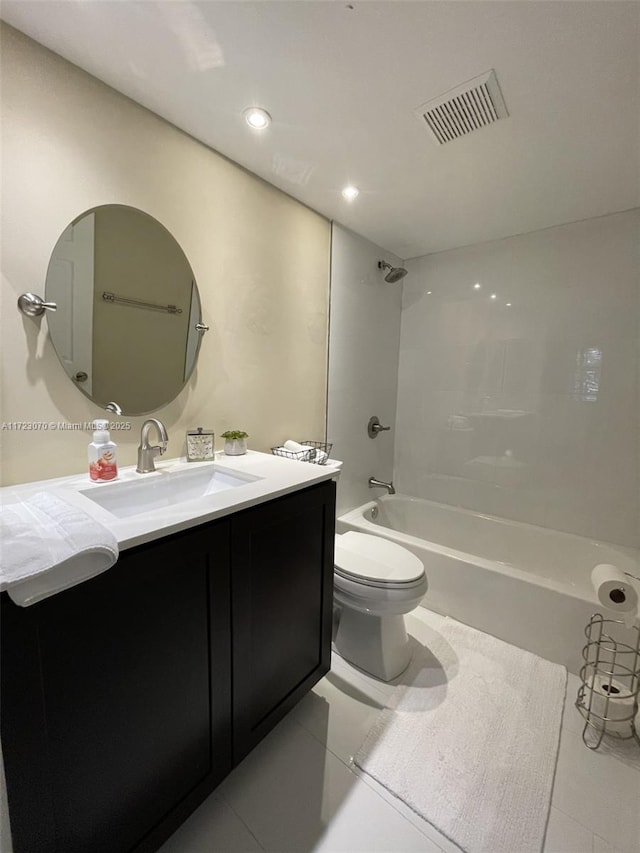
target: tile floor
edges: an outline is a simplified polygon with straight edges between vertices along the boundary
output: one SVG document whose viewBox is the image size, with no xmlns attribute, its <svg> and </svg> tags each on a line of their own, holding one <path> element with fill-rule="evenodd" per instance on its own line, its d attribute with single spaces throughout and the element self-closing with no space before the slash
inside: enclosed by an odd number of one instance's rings
<svg viewBox="0 0 640 853">
<path fill-rule="evenodd" d="M 425 853 L 459 853 L 458 848 L 349 761 L 395 686 L 375 681 L 334 655 L 331 671 L 216 790 L 162 848 L 160 853 L 250 853 L 257 851 L 304 853 L 364 853 L 418 851 Z M 579 680 L 570 674 L 561 733 L 560 748 L 544 853 L 640 853 L 640 747 L 631 742 L 616 742 L 591 753 L 581 741 L 582 719 L 573 704 Z M 420 607 L 406 619 L 412 642 L 427 644 L 443 618 Z"/>
</svg>

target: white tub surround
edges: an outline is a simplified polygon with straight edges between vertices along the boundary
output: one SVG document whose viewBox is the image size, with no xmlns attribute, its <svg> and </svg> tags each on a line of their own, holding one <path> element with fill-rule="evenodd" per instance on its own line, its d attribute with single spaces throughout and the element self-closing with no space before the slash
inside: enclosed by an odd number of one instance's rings
<svg viewBox="0 0 640 853">
<path fill-rule="evenodd" d="M 395 487 L 400 493 L 634 548 L 640 547 L 640 456 L 638 452 L 638 414 L 640 407 L 638 372 L 639 253 L 640 208 L 407 260 L 408 275 L 404 278 L 394 469 Z"/>
<path fill-rule="evenodd" d="M 185 459 L 168 460 L 157 463 L 156 473 L 138 474 L 133 466 L 121 469 L 118 480 L 107 483 L 91 483 L 87 474 L 83 474 L 8 487 L 0 489 L 0 502 L 6 505 L 21 501 L 37 492 L 50 492 L 83 510 L 115 535 L 120 551 L 169 535 L 259 504 L 335 477 L 337 471 L 329 464 L 322 466 L 290 460 L 255 451 L 248 451 L 246 455 L 226 458 L 223 452 L 216 453 L 215 462 L 187 463 Z M 149 484 L 154 480 L 160 483 L 171 474 L 184 471 L 190 473 L 208 466 L 223 475 L 247 481 L 241 485 L 120 519 L 82 493 L 95 492 L 102 496 L 124 484 L 131 484 L 132 491 L 136 484 Z"/>
<path fill-rule="evenodd" d="M 399 354 L 402 283 L 388 284 L 377 264 L 382 259 L 397 267 L 402 264 L 401 259 L 334 222 L 332 227 L 329 368 L 327 407 L 327 434 L 336 456 L 346 461 L 338 486 L 337 503 L 339 514 L 358 506 L 371 497 L 366 480 L 372 475 L 387 481 L 392 480 Z M 367 424 L 374 414 L 392 431 L 381 433 L 373 440 L 367 436 Z"/>
<path fill-rule="evenodd" d="M 602 609 L 591 584 L 591 571 L 598 563 L 611 563 L 624 571 L 639 574 L 640 553 L 633 549 L 619 547 L 570 534 L 476 513 L 420 499 L 395 495 L 370 502 L 340 517 L 337 523 L 337 533 L 355 530 L 391 539 L 409 549 L 423 561 L 430 586 L 422 604 L 430 609 L 458 620 L 565 666 L 574 673 L 579 672 L 585 627 L 592 613 Z"/>
</svg>

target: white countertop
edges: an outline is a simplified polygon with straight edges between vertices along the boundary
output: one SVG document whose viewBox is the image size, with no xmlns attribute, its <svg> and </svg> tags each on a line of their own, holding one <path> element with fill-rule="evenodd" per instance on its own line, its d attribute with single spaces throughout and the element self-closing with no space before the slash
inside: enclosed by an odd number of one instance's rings
<svg viewBox="0 0 640 853">
<path fill-rule="evenodd" d="M 241 456 L 225 456 L 223 451 L 215 453 L 215 462 L 189 463 L 184 459 L 156 460 L 156 473 L 138 474 L 134 465 L 120 470 L 118 479 L 107 483 L 92 483 L 87 474 L 75 475 L 0 488 L 0 503 L 11 504 L 43 491 L 55 494 L 84 511 L 113 532 L 122 550 L 216 519 L 307 487 L 337 477 L 339 463 L 320 465 L 297 461 L 251 450 Z M 160 478 L 171 472 L 213 465 L 219 471 L 250 478 L 247 483 L 237 487 L 124 518 L 117 518 L 81 493 L 92 489 L 107 490 L 117 484 Z"/>
</svg>

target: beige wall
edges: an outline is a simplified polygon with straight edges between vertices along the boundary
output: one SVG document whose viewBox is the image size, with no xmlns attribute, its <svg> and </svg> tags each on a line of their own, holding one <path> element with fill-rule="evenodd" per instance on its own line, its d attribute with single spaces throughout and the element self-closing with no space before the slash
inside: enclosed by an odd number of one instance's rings
<svg viewBox="0 0 640 853">
<path fill-rule="evenodd" d="M 245 428 L 250 434 L 250 447 L 264 450 L 288 437 L 323 437 L 325 421 L 330 222 L 5 25 L 2 29 L 3 190 L 2 197 L 2 357 L 1 422 L 81 422 L 101 415 L 101 410 L 76 390 L 56 359 L 47 333 L 46 322 L 22 317 L 15 308 L 15 300 L 24 290 L 43 294 L 49 256 L 62 230 L 80 213 L 99 204 L 116 203 L 139 207 L 160 221 L 177 238 L 193 269 L 202 298 L 204 321 L 212 327 L 203 340 L 198 365 L 188 385 L 174 402 L 157 412 L 169 430 L 169 457 L 183 455 L 186 430 L 197 426 L 213 427 L 218 435 L 226 428 Z M 1 430 L 2 483 L 8 484 L 84 471 L 89 434 L 75 431 L 19 431 Z M 121 465 L 135 463 L 141 418 L 131 418 L 132 432 L 117 434 Z"/>
</svg>

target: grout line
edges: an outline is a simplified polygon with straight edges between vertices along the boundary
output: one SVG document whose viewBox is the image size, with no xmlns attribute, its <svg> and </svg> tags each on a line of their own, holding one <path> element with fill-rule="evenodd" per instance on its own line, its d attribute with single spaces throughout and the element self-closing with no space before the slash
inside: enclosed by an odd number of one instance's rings
<svg viewBox="0 0 640 853">
<path fill-rule="evenodd" d="M 439 846 L 441 841 L 436 842 L 424 830 L 420 825 L 403 813 L 390 798 L 397 799 L 390 794 L 388 798 L 379 790 L 376 783 L 375 787 L 368 781 L 366 774 L 354 765 L 351 760 L 347 761 L 335 752 L 300 720 L 296 718 L 292 721 L 314 738 L 327 752 L 339 761 L 350 773 L 355 779 L 366 785 L 368 789 L 392 808 L 400 817 L 423 835 L 430 842 L 435 845 L 437 849 L 427 853 L 460 853 L 454 845 L 448 851 Z M 424 822 L 429 828 L 440 836 L 438 831 L 416 814 L 416 818 L 420 823 Z M 446 842 L 446 838 L 440 837 Z"/>
<path fill-rule="evenodd" d="M 250 835 L 251 835 L 262 851 L 266 851 L 268 849 L 263 846 L 259 839 L 248 824 L 244 820 L 238 813 L 230 802 L 224 797 L 220 795 L 221 802 L 228 807 L 233 814 L 244 827 Z"/>
<path fill-rule="evenodd" d="M 604 844 L 610 849 L 611 853 L 625 853 L 622 849 L 617 847 L 606 839 L 596 833 L 592 833 L 592 853 L 596 853 L 595 848 L 595 844 L 596 840 L 600 841 Z"/>
<path fill-rule="evenodd" d="M 306 733 L 310 735 L 328 752 L 342 763 L 349 771 L 353 773 L 353 768 L 350 760 L 347 761 L 340 755 L 328 746 L 326 742 L 321 739 L 299 719 L 295 719 L 294 722 L 302 728 Z"/>
<path fill-rule="evenodd" d="M 459 853 L 459 848 L 454 843 L 449 841 L 438 829 L 416 812 L 402 800 L 375 780 L 371 779 L 365 771 L 353 764 L 352 771 L 366 786 L 392 807 L 399 815 L 416 829 L 432 843 L 438 846 L 440 853 Z M 430 832 L 435 833 L 438 837 L 437 842 L 431 837 Z M 410 813 L 411 817 L 406 816 L 405 809 Z M 448 846 L 444 848 L 439 847 L 443 843 Z M 402 806 L 395 804 L 400 802 Z"/>
<path fill-rule="evenodd" d="M 593 838 L 598 838 L 610 846 L 617 853 L 626 853 L 620 848 L 614 847 L 612 842 L 594 832 L 592 828 L 586 825 L 576 817 L 558 806 L 558 805 L 554 803 L 552 798 L 550 809 L 553 809 L 560 813 L 581 827 L 587 832 L 592 835 L 592 847 L 593 845 Z"/>
<path fill-rule="evenodd" d="M 388 797 L 380 791 L 377 783 L 373 784 L 367 779 L 367 774 L 355 765 L 351 759 L 347 760 L 332 749 L 312 731 L 299 719 L 293 720 L 306 732 L 312 736 L 326 751 L 334 757 L 358 780 L 365 784 L 369 790 L 390 806 L 402 818 L 432 843 L 436 845 L 439 853 L 457 853 L 457 848 L 453 847 L 448 851 L 439 846 L 442 841 L 448 842 L 440 833 L 419 815 L 415 815 L 417 822 L 407 816 L 392 800 L 399 800 L 390 793 Z M 439 842 L 434 841 L 421 825 L 423 823 L 439 836 Z"/>
</svg>

